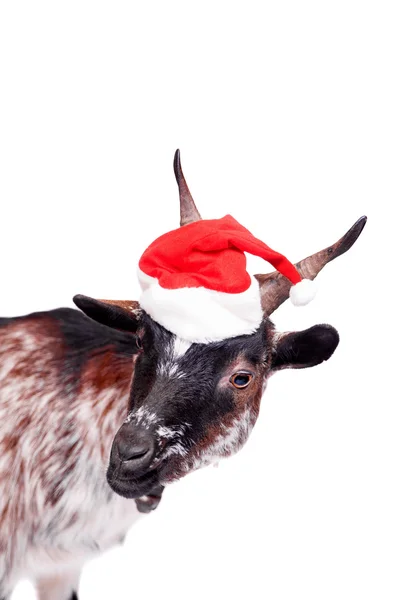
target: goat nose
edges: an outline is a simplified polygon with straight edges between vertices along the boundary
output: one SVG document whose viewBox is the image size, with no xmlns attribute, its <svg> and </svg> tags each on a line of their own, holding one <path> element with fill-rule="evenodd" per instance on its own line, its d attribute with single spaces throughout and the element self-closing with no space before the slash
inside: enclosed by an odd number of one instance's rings
<svg viewBox="0 0 400 600">
<path fill-rule="evenodd" d="M 127 424 L 121 427 L 116 437 L 115 442 L 116 450 L 120 460 L 124 463 L 129 463 L 129 467 L 137 469 L 149 466 L 155 454 L 155 446 L 153 436 L 145 430 L 133 429 Z"/>
<path fill-rule="evenodd" d="M 152 449 L 150 442 L 144 442 L 133 444 L 125 440 L 120 440 L 117 445 L 117 448 L 119 456 L 122 461 L 129 461 L 141 459 L 145 457 Z"/>
</svg>

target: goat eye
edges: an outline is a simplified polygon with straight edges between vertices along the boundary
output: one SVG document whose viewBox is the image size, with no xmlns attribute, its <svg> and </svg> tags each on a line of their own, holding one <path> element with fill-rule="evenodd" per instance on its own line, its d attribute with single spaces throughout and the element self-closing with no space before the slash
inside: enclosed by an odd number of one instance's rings
<svg viewBox="0 0 400 600">
<path fill-rule="evenodd" d="M 136 336 L 136 345 L 139 350 L 142 350 L 143 348 L 143 346 L 141 338 L 138 336 Z"/>
<path fill-rule="evenodd" d="M 249 373 L 244 372 L 240 372 L 235 374 L 230 378 L 230 381 L 236 388 L 241 389 L 247 387 L 253 378 L 253 377 L 254 376 Z"/>
</svg>

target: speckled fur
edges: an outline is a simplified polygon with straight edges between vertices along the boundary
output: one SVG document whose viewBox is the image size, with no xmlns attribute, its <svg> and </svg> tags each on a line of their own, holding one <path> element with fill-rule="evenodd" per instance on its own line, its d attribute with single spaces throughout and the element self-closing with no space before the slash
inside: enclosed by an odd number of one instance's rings
<svg viewBox="0 0 400 600">
<path fill-rule="evenodd" d="M 89 349 L 79 367 L 80 349 L 74 349 L 68 358 L 67 342 L 55 314 L 44 313 L 40 316 L 11 320 L 0 320 L 0 503 L 0 596 L 8 594 L 19 577 L 41 580 L 41 598 L 47 597 L 45 579 L 52 581 L 63 573 L 78 572 L 85 561 L 119 541 L 139 515 L 135 502 L 116 495 L 107 484 L 105 474 L 110 448 L 116 431 L 125 418 L 132 370 L 132 353 L 129 348 L 129 339 L 123 340 L 125 347 L 119 354 L 112 346 Z M 69 312 L 78 314 L 81 320 L 90 321 L 75 310 Z"/>
<path fill-rule="evenodd" d="M 272 372 L 283 368 L 312 366 L 330 357 L 338 342 L 337 333 L 330 326 L 320 325 L 303 332 L 278 335 L 268 318 L 254 334 L 208 344 L 187 344 L 154 322 L 144 311 L 128 312 L 129 316 L 107 312 L 112 328 L 105 325 L 106 320 L 99 304 L 85 300 L 85 307 L 89 312 L 93 307 L 99 323 L 74 310 L 62 309 L 15 319 L 0 319 L 0 547 L 0 597 L 8 595 L 18 578 L 36 579 L 40 600 L 66 600 L 76 591 L 81 567 L 85 561 L 120 541 L 141 512 L 153 510 L 161 500 L 162 486 L 177 480 L 192 471 L 232 455 L 244 445 L 258 417 L 265 381 Z M 132 463 L 129 458 L 122 459 L 118 449 L 119 441 L 129 430 L 129 443 L 134 444 L 139 434 L 153 442 L 150 458 L 144 469 L 126 473 Z M 243 370 L 251 375 L 250 383 L 242 390 L 232 385 L 232 377 Z"/>
</svg>

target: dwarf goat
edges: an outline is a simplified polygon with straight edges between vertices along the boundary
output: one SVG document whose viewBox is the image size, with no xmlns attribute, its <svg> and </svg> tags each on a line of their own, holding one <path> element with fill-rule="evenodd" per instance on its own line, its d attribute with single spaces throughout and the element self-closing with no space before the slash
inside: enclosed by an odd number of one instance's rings
<svg viewBox="0 0 400 600">
<path fill-rule="evenodd" d="M 134 301 L 106 301 L 77 296 L 73 299 L 82 312 L 66 308 L 21 317 L 0 319 L 0 600 L 7 600 L 19 578 L 26 577 L 36 582 L 40 600 L 76 600 L 80 572 L 85 561 L 120 541 L 139 515 L 156 507 L 165 485 L 193 471 L 238 451 L 246 441 L 258 417 L 261 397 L 268 377 L 279 370 L 314 366 L 329 358 L 339 342 L 338 332 L 330 325 L 317 325 L 301 332 L 277 333 L 268 316 L 288 298 L 290 283 L 279 272 L 257 276 L 265 319 L 255 333 L 206 344 L 188 343 L 160 326 Z M 347 251 L 357 239 L 367 221 L 364 216 L 334 245 L 296 264 L 301 276 L 313 279 L 327 263 Z M 174 164 L 180 195 L 182 227 L 200 218 L 184 178 L 177 151 Z"/>
</svg>

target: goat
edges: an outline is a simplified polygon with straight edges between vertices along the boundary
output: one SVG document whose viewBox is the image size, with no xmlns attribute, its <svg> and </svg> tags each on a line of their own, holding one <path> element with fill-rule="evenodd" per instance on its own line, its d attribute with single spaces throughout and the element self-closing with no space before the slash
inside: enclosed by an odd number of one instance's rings
<svg viewBox="0 0 400 600">
<path fill-rule="evenodd" d="M 0 500 L 0 600 L 7 600 L 19 578 L 26 577 L 36 582 L 40 600 L 76 600 L 80 573 L 85 561 L 122 540 L 127 531 L 143 512 L 153 510 L 160 501 L 164 486 L 199 468 L 231 455 L 244 445 L 258 417 L 261 398 L 268 377 L 281 369 L 311 367 L 329 359 L 339 343 L 338 331 L 328 325 L 317 325 L 301 332 L 277 333 L 269 317 L 288 297 L 290 284 L 279 272 L 257 276 L 264 315 L 262 324 L 255 333 L 206 344 L 186 342 L 157 324 L 136 302 L 97 300 L 79 294 L 73 299 L 80 310 L 65 308 L 0 320 L 0 478 L 2 489 Z M 364 216 L 335 244 L 296 264 L 301 276 L 313 279 L 327 263 L 347 251 L 360 235 L 366 221 Z M 182 227 L 201 218 L 186 183 L 177 150 L 174 166 L 180 197 Z"/>
</svg>

